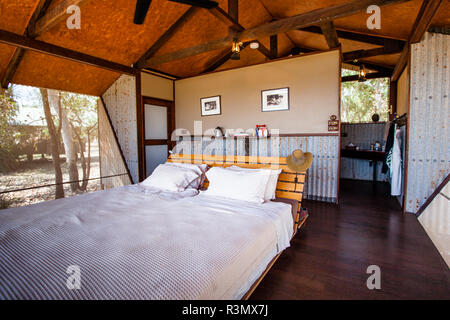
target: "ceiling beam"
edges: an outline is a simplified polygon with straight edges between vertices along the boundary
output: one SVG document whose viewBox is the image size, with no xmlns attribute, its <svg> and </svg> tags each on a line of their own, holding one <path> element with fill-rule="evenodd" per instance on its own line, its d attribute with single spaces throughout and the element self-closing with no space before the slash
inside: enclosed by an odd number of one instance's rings
<svg viewBox="0 0 450 320">
<path fill-rule="evenodd" d="M 257 49 L 257 50 L 267 58 L 270 60 L 272 60 L 273 59 L 271 53 L 271 51 L 264 46 L 260 41 L 255 41 L 253 42 L 257 42 L 259 45 Z"/>
<path fill-rule="evenodd" d="M 410 45 L 408 44 L 406 45 L 405 45 L 403 51 L 402 49 L 401 55 L 392 73 L 391 80 L 392 81 L 397 81 L 406 66 L 408 62 L 409 57 Z"/>
<path fill-rule="evenodd" d="M 344 53 L 343 54 L 343 60 L 344 62 L 356 60 L 358 59 L 371 57 L 376 56 L 391 54 L 394 54 L 402 52 L 402 49 L 400 49 L 394 48 L 394 49 L 383 47 L 379 47 L 381 48 L 377 48 L 365 50 L 357 50 Z"/>
<path fill-rule="evenodd" d="M 207 63 L 205 68 L 203 72 L 200 73 L 206 73 L 214 71 L 228 61 L 231 57 L 233 53 L 231 48 L 227 48 L 222 52 L 220 56 L 215 58 Z M 228 13 L 235 23 L 238 23 L 239 16 L 238 11 L 239 11 L 238 4 L 238 0 L 228 0 Z M 250 43 L 244 43 L 242 49 L 246 49 L 244 48 Z"/>
<path fill-rule="evenodd" d="M 220 39 L 213 40 L 196 46 L 169 53 L 159 56 L 152 57 L 146 61 L 146 66 L 149 67 L 176 60 L 192 56 L 206 52 L 220 49 L 230 46 L 234 38 L 238 38 L 240 41 L 245 42 L 296 29 L 322 23 L 326 20 L 331 20 L 352 15 L 365 10 L 370 5 L 376 5 L 381 6 L 408 1 L 409 0 L 353 0 L 355 1 L 316 10 L 275 21 L 252 28 L 244 30 L 233 35 Z"/>
<path fill-rule="evenodd" d="M 58 46 L 38 40 L 23 36 L 4 30 L 0 30 L 0 42 L 9 45 L 57 57 L 104 69 L 115 72 L 134 76 L 136 73 L 136 69 L 120 64 L 82 53 Z"/>
<path fill-rule="evenodd" d="M 21 48 L 16 48 L 16 49 L 12 58 L 9 62 L 7 67 L 1 80 L 1 88 L 7 88 L 13 77 L 24 55 L 25 50 Z M 50 4 L 52 0 L 40 0 L 37 5 L 28 23 L 27 27 L 25 31 L 25 35 L 29 34 L 30 28 L 34 28 L 34 26 L 37 20 L 44 15 Z"/>
<path fill-rule="evenodd" d="M 415 43 L 420 42 L 422 37 L 429 27 L 433 18 L 440 6 L 444 2 L 441 0 L 424 0 L 418 15 L 413 26 L 412 31 L 410 37 L 410 43 Z"/>
<path fill-rule="evenodd" d="M 221 8 L 218 5 L 217 7 L 210 9 L 209 10 L 210 13 L 230 27 L 230 29 L 235 30 L 233 31 L 239 32 L 245 30 L 245 28 L 239 24 L 237 20 L 236 20 L 230 15 Z"/>
<path fill-rule="evenodd" d="M 366 79 L 387 78 L 391 76 L 391 73 L 380 72 L 376 72 L 374 73 L 367 73 L 366 75 Z M 359 80 L 359 75 L 354 75 L 350 76 L 345 76 L 341 78 L 341 81 L 344 82 L 355 81 Z"/>
<path fill-rule="evenodd" d="M 329 49 L 334 49 L 339 47 L 340 43 L 338 37 L 333 21 L 330 20 L 323 23 L 321 23 L 320 27 L 325 38 L 327 42 Z"/>
<path fill-rule="evenodd" d="M 200 10 L 200 8 L 192 6 L 173 24 L 165 31 L 138 61 L 134 65 L 135 67 L 140 68 L 144 68 L 146 59 L 148 59 L 154 55 L 179 29 L 186 24 L 186 23 L 194 14 Z"/>
<path fill-rule="evenodd" d="M 370 70 L 374 70 L 378 72 L 382 72 L 388 74 L 392 74 L 394 68 L 392 67 L 384 66 L 368 62 L 358 61 L 360 62 L 348 61 L 344 63 L 347 64 L 359 67 L 363 63 L 365 67 Z"/>
<path fill-rule="evenodd" d="M 412 31 L 409 38 L 409 42 L 405 45 L 403 49 L 400 57 L 394 69 L 391 79 L 391 81 L 397 81 L 407 64 L 410 56 L 410 45 L 414 43 L 420 42 L 423 35 L 428 28 L 433 18 L 443 1 L 441 0 L 425 0 L 422 5 L 417 17 L 413 25 Z"/>
<path fill-rule="evenodd" d="M 270 38 L 270 53 L 271 59 L 276 59 L 278 56 L 278 35 L 271 35 Z"/>
<path fill-rule="evenodd" d="M 228 0 L 228 13 L 232 19 L 236 22 L 240 21 L 239 20 L 239 15 L 238 0 Z"/>
<path fill-rule="evenodd" d="M 394 39 L 386 37 L 365 34 L 336 29 L 336 31 L 338 38 L 349 40 L 383 46 L 388 45 L 394 45 L 398 47 L 403 47 L 406 41 Z M 322 34 L 321 28 L 317 26 L 311 26 L 307 27 L 298 29 L 299 31 L 303 31 L 318 34 Z"/>
<path fill-rule="evenodd" d="M 64 0 L 57 5 L 40 18 L 33 27 L 29 29 L 28 35 L 32 37 L 36 37 L 44 32 L 48 30 L 62 21 L 67 17 L 67 8 L 71 6 L 71 5 L 75 5 L 80 7 L 87 4 L 93 0 Z"/>
</svg>

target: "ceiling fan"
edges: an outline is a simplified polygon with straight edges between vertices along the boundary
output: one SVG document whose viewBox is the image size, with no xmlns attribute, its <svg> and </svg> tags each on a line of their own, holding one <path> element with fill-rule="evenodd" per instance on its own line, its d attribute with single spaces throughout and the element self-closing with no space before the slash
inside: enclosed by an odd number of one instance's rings
<svg viewBox="0 0 450 320">
<path fill-rule="evenodd" d="M 137 0 L 135 14 L 134 19 L 134 23 L 139 25 L 144 23 L 145 19 L 151 3 L 151 0 Z M 214 8 L 218 6 L 218 2 L 209 0 L 170 0 L 168 1 L 176 2 L 184 4 L 203 8 L 210 9 Z"/>
</svg>

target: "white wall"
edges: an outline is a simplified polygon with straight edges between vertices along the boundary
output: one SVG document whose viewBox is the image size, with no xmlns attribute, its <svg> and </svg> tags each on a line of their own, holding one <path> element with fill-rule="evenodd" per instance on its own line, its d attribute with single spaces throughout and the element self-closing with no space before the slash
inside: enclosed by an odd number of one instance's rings
<svg viewBox="0 0 450 320">
<path fill-rule="evenodd" d="M 171 80 L 154 75 L 142 71 L 141 76 L 141 88 L 142 88 L 141 92 L 143 96 L 144 96 L 166 100 L 173 101 L 174 97 L 173 96 L 173 80 Z"/>
<path fill-rule="evenodd" d="M 328 133 L 328 120 L 331 115 L 338 115 L 339 109 L 339 83 L 340 71 L 339 50 L 289 59 L 231 70 L 175 81 L 176 111 L 176 128 L 186 128 L 193 134 L 193 125 L 195 120 L 202 120 L 204 129 L 220 126 L 226 129 L 245 129 L 254 128 L 256 124 L 266 124 L 271 129 L 279 129 L 281 133 Z M 261 90 L 274 89 L 288 86 L 290 90 L 290 111 L 261 112 Z M 221 115 L 201 117 L 200 98 L 221 95 Z"/>
</svg>

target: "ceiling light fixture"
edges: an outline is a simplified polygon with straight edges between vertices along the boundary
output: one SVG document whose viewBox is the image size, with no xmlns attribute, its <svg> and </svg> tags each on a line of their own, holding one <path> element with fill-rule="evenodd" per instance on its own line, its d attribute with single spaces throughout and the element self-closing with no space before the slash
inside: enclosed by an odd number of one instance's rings
<svg viewBox="0 0 450 320">
<path fill-rule="evenodd" d="M 258 49 L 259 47 L 259 42 L 254 41 L 256 42 L 251 42 L 250 44 L 250 48 L 254 50 Z"/>
<path fill-rule="evenodd" d="M 238 40 L 236 39 L 234 39 L 232 49 L 232 54 L 230 58 L 232 60 L 240 60 L 240 54 L 241 46 L 243 45 L 242 42 L 238 42 Z"/>
<path fill-rule="evenodd" d="M 361 63 L 360 68 L 358 76 L 358 80 L 359 82 L 363 82 L 367 80 L 366 75 L 366 73 L 365 68 L 363 64 L 362 65 Z"/>
</svg>

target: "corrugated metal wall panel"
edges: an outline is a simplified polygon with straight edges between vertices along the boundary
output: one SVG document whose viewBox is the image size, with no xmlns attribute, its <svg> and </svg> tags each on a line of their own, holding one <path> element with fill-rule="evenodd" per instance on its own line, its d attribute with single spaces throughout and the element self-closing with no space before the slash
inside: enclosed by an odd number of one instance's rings
<svg viewBox="0 0 450 320">
<path fill-rule="evenodd" d="M 411 79 L 409 129 L 408 175 L 407 180 L 406 211 L 415 213 L 436 188 L 450 172 L 450 146 L 449 142 L 450 136 L 449 131 L 450 123 L 449 100 L 448 96 L 450 91 L 450 36 L 441 34 L 427 33 L 422 41 L 411 46 Z"/>
<path fill-rule="evenodd" d="M 347 136 L 341 138 L 341 143 L 342 147 L 352 143 L 362 149 L 370 149 L 370 145 L 376 141 L 379 141 L 383 147 L 384 145 L 384 134 L 386 123 L 382 122 L 380 123 L 350 124 L 342 124 L 342 132 L 347 134 Z M 368 180 L 373 181 L 373 168 L 367 160 L 345 158 L 341 158 L 341 168 L 340 177 L 345 179 Z M 378 162 L 377 171 L 377 181 L 387 181 L 387 175 L 382 173 L 382 165 Z"/>
<path fill-rule="evenodd" d="M 197 137 L 190 139 L 188 138 L 178 142 L 174 152 L 177 153 L 186 153 L 189 149 L 195 154 L 204 153 L 202 154 L 237 155 L 264 156 L 276 156 L 285 157 L 291 154 L 294 149 L 301 149 L 306 152 L 311 152 L 314 157 L 313 163 L 311 167 L 308 171 L 308 178 L 305 190 L 305 198 L 310 199 L 335 203 L 337 199 L 338 163 L 339 136 L 333 136 L 286 137 L 274 137 L 267 139 L 236 139 L 232 138 L 226 139 L 213 139 Z M 203 151 L 199 153 L 197 148 L 201 145 Z M 246 143 L 248 143 L 248 150 L 246 150 Z"/>
<path fill-rule="evenodd" d="M 131 175 L 134 182 L 138 182 L 138 164 L 137 141 L 136 118 L 136 95 L 135 78 L 131 76 L 123 75 L 104 93 L 102 97 L 105 102 L 113 126 L 117 136 Z"/>
</svg>

